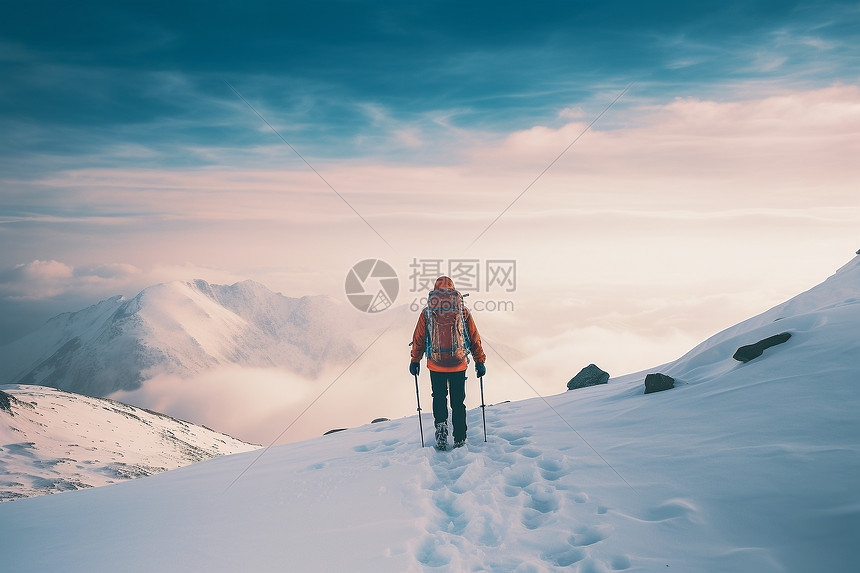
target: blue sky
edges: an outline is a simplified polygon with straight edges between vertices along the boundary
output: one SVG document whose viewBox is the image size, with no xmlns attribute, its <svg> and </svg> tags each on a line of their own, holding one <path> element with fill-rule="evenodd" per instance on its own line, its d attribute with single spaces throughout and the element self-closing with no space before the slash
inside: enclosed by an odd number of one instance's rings
<svg viewBox="0 0 860 573">
<path fill-rule="evenodd" d="M 732 97 L 732 87 L 750 81 L 775 87 L 808 87 L 857 80 L 860 19 L 856 3 L 814 2 L 466 2 L 347 2 L 167 2 L 14 3 L 6 6 L 0 29 L 0 70 L 5 80 L 0 99 L 4 169 L 24 178 L 41 175 L 41 170 L 76 164 L 80 156 L 93 165 L 147 164 L 162 167 L 205 164 L 212 161 L 188 148 L 216 146 L 246 150 L 262 143 L 257 124 L 223 82 L 230 81 L 289 139 L 313 158 L 378 157 L 388 160 L 434 161 L 437 148 L 404 155 L 389 138 L 393 126 L 423 128 L 440 148 L 446 143 L 439 121 L 461 128 L 501 133 L 554 121 L 559 111 L 574 104 L 596 114 L 608 97 L 633 81 L 637 84 L 626 103 L 682 96 Z"/>
<path fill-rule="evenodd" d="M 564 308 L 539 306 L 519 316 L 559 322 L 551 334 L 560 345 L 575 340 L 583 358 L 619 333 L 645 366 L 673 358 L 704 336 L 820 281 L 856 249 L 858 135 L 860 127 L 860 9 L 856 3 L 826 2 L 208 2 L 36 2 L 4 3 L 0 31 L 0 321 L 0 344 L 32 329 L 50 316 L 165 280 L 200 278 L 221 282 L 253 278 L 290 295 L 324 292 L 340 297 L 345 273 L 359 259 L 384 256 L 402 272 L 414 257 L 462 255 L 465 248 L 627 85 L 631 89 L 470 251 L 474 258 L 517 258 L 522 268 L 522 297 L 563 303 Z M 395 248 L 389 249 L 238 99 L 225 82 L 239 90 Z M 563 332 L 570 324 L 604 328 L 599 336 Z"/>
</svg>

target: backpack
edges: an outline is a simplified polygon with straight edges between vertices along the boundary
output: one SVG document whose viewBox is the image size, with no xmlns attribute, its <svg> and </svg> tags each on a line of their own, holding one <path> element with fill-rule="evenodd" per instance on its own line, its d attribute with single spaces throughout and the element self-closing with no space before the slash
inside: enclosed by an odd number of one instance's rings
<svg viewBox="0 0 860 573">
<path fill-rule="evenodd" d="M 427 356 L 436 364 L 443 367 L 450 367 L 460 365 L 470 352 L 470 343 L 466 327 L 465 314 L 465 308 L 462 293 L 452 289 L 437 289 L 430 291 L 425 309 L 426 325 L 426 333 L 425 340 Z"/>
</svg>

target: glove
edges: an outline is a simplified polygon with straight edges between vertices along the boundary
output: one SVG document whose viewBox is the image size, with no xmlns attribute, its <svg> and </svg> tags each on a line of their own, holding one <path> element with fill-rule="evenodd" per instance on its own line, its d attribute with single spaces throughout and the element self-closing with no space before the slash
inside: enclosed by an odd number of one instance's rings
<svg viewBox="0 0 860 573">
<path fill-rule="evenodd" d="M 410 374 L 414 376 L 419 374 L 420 368 L 420 363 L 418 362 L 410 362 L 409 370 Z"/>
<path fill-rule="evenodd" d="M 483 377 L 486 373 L 486 368 L 484 363 L 482 362 L 476 362 L 475 364 L 475 368 L 477 376 L 478 378 Z"/>
</svg>

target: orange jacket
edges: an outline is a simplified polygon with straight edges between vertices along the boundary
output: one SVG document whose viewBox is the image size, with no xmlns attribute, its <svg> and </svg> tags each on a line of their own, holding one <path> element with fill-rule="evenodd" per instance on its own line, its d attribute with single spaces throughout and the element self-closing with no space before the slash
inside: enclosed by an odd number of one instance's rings
<svg viewBox="0 0 860 573">
<path fill-rule="evenodd" d="M 422 310 L 413 334 L 413 340 L 411 350 L 411 362 L 420 362 L 425 353 L 426 323 L 426 315 Z M 469 339 L 471 346 L 470 350 L 476 362 L 485 362 L 486 356 L 482 349 L 481 339 L 472 316 L 468 309 L 464 309 L 464 316 Z M 428 356 L 427 361 L 427 368 L 432 371 L 443 372 L 456 372 L 465 370 L 467 366 L 467 360 L 463 360 L 460 364 L 450 367 L 437 366 Z M 433 289 L 454 289 L 454 283 L 448 276 L 441 276 L 437 280 Z"/>
</svg>

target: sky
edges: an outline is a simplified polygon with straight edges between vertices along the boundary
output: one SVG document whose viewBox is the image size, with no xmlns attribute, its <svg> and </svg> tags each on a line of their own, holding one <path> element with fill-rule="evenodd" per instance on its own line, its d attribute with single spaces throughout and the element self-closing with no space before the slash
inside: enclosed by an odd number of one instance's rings
<svg viewBox="0 0 860 573">
<path fill-rule="evenodd" d="M 152 283 L 199 278 L 225 284 L 251 278 L 289 296 L 324 293 L 345 301 L 344 279 L 355 262 L 374 257 L 391 263 L 402 281 L 397 305 L 420 298 L 409 277 L 417 265 L 437 261 L 517 261 L 514 290 L 478 288 L 469 302 L 506 308 L 475 313 L 485 336 L 525 357 L 522 366 L 534 375 L 559 370 L 573 374 L 591 361 L 618 375 L 673 360 L 702 339 L 819 283 L 855 255 L 860 217 L 860 7 L 855 3 L 829 2 L 326 2 L 86 2 L 3 3 L 0 50 L 0 345 L 16 339 L 59 312 L 76 310 L 116 294 L 131 296 Z"/>
</svg>

